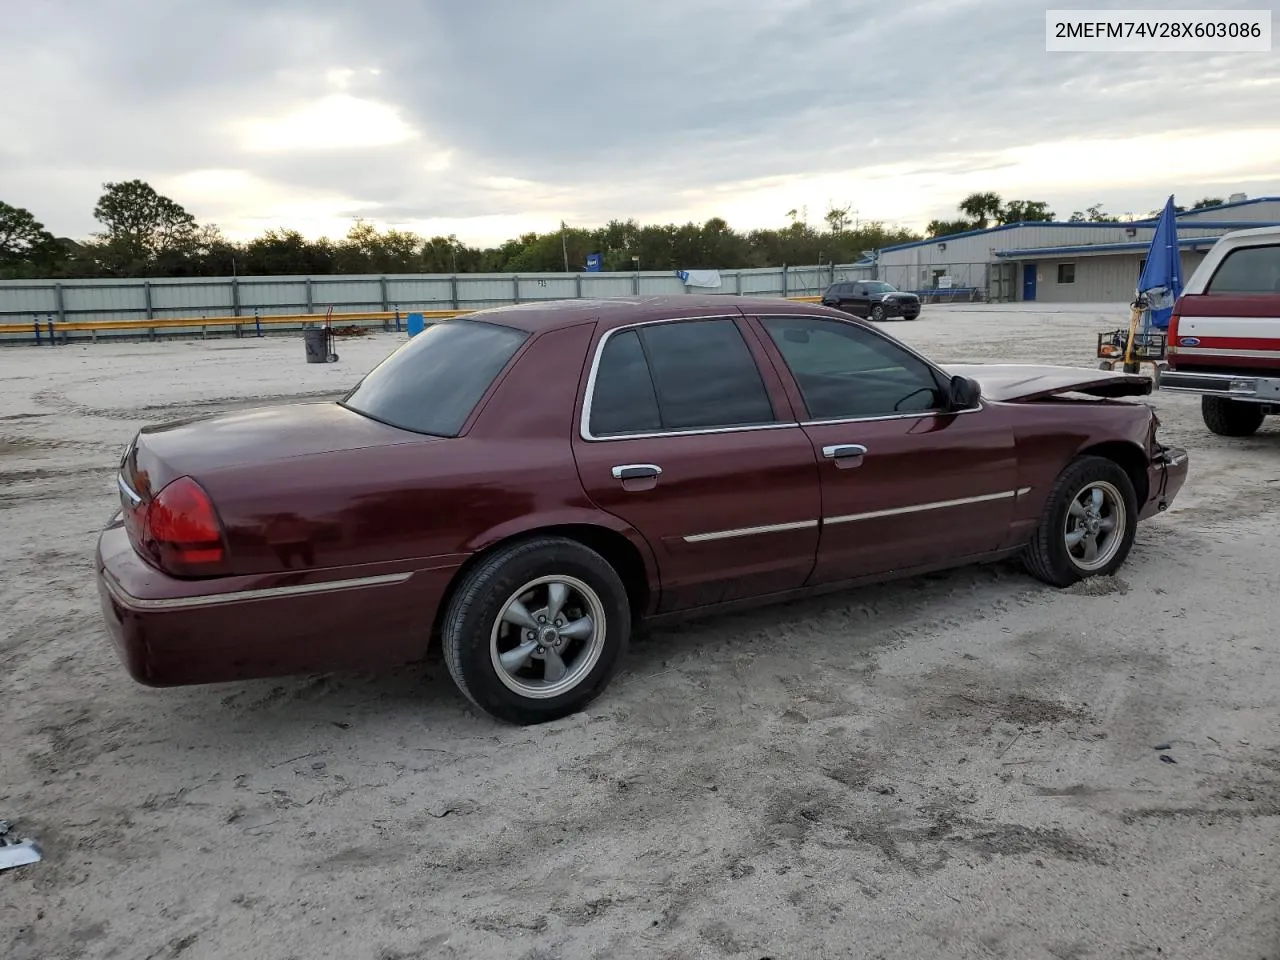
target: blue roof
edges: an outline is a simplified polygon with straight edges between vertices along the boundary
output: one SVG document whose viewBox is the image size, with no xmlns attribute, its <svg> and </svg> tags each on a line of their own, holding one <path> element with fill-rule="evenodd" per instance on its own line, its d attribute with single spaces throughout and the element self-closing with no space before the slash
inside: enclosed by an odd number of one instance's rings
<svg viewBox="0 0 1280 960">
<path fill-rule="evenodd" d="M 890 252 L 1014 229 L 1026 226 L 1057 228 L 1082 228 L 1155 227 L 1158 218 L 1147 218 L 1141 220 L 1118 222 L 1023 221 L 993 227 L 977 229 L 884 247 L 879 252 Z M 1198 216 L 1210 211 L 1246 206 L 1268 202 L 1280 202 L 1280 197 L 1260 197 L 1253 199 L 1222 204 L 1217 206 L 1185 211 L 1177 215 L 1179 220 L 1194 214 Z M 1188 221 L 1188 225 L 1210 229 L 1235 229 L 1268 225 L 1264 222 L 1250 221 L 1224 221 L 1195 219 Z"/>
<path fill-rule="evenodd" d="M 995 256 L 1003 258 L 1033 257 L 1043 255 L 1086 253 L 1106 253 L 1148 250 L 1151 246 L 1151 241 L 1142 241 L 1075 245 L 1069 246 L 1052 246 L 998 251 Z M 1219 238 L 1215 236 L 1207 237 L 1181 238 L 1177 241 L 1179 248 L 1194 248 L 1200 246 L 1209 247 L 1216 243 Z M 1255 223 L 1254 226 L 1266 226 L 1267 224 Z"/>
</svg>

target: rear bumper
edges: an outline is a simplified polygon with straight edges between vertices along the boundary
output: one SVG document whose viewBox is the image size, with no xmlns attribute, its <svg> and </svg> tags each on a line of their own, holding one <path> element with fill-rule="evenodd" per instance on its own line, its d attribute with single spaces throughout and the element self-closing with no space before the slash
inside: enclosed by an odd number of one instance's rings
<svg viewBox="0 0 1280 960">
<path fill-rule="evenodd" d="M 1185 482 L 1189 467 L 1189 455 L 1183 447 L 1167 447 L 1148 467 L 1148 499 L 1139 512 L 1139 519 L 1144 520 L 1166 509 L 1174 500 Z"/>
<path fill-rule="evenodd" d="M 187 581 L 171 578 L 144 563 L 134 551 L 122 526 L 114 520 L 100 534 L 95 562 L 96 583 L 106 630 L 126 670 L 136 681 L 151 686 L 189 685 L 328 671 L 377 669 L 413 661 L 426 652 L 437 608 L 461 559 L 411 570 L 356 568 L 318 570 L 277 575 Z"/>
<path fill-rule="evenodd" d="M 1280 376 L 1257 376 L 1245 373 L 1239 374 L 1199 373 L 1187 370 L 1165 370 L 1160 375 L 1158 383 L 1161 390 L 1217 396 L 1248 402 L 1280 404 Z"/>
</svg>

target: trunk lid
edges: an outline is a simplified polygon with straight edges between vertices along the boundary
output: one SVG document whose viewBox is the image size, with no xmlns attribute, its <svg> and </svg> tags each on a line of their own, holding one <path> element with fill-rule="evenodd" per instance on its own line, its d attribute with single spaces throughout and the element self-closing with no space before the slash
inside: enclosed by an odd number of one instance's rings
<svg viewBox="0 0 1280 960">
<path fill-rule="evenodd" d="M 1152 379 L 1146 375 L 1051 365 L 975 364 L 952 364 L 945 367 L 948 373 L 973 379 L 979 383 L 985 398 L 1000 402 L 1030 402 L 1070 394 L 1079 394 L 1108 399 L 1149 395 L 1152 391 Z"/>
<path fill-rule="evenodd" d="M 146 501 L 178 476 L 192 476 L 198 480 L 205 474 L 239 466 L 254 466 L 301 457 L 378 446 L 435 440 L 375 421 L 332 402 L 279 405 L 143 427 L 127 450 L 121 463 L 121 477 L 136 495 Z"/>
</svg>

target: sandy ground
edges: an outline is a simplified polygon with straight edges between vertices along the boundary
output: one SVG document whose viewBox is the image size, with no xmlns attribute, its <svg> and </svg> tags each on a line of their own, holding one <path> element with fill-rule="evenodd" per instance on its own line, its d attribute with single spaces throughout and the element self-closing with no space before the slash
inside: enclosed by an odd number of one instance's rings
<svg viewBox="0 0 1280 960">
<path fill-rule="evenodd" d="M 0 348 L 0 813 L 45 844 L 45 862 L 0 874 L 0 956 L 8 960 L 226 958 L 743 958 L 1259 958 L 1280 956 L 1280 639 L 1275 628 L 1280 492 L 1280 423 L 1245 441 L 1220 441 L 1202 427 L 1194 399 L 1157 395 L 1166 437 L 1192 450 L 1191 478 L 1174 509 L 1146 524 L 1120 578 L 1062 592 L 1040 586 L 1011 565 L 957 572 L 651 633 L 637 640 L 624 671 L 588 714 L 534 730 L 499 726 L 468 708 L 434 654 L 424 666 L 381 677 L 324 677 L 163 691 L 129 681 L 101 633 L 90 567 L 95 533 L 114 510 L 113 466 L 132 433 L 144 423 L 276 398 L 332 396 L 389 351 L 397 336 L 342 343 L 338 365 L 305 365 L 299 339 Z M 1094 331 L 1124 324 L 1124 308 L 937 307 L 891 330 L 943 360 L 1051 361 L 1092 365 Z"/>
</svg>

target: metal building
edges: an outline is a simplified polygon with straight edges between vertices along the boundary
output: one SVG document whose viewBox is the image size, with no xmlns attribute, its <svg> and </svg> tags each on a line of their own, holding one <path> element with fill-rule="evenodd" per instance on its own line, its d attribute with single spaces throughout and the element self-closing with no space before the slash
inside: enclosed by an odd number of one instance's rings
<svg viewBox="0 0 1280 960">
<path fill-rule="evenodd" d="M 859 262 L 856 267 L 903 290 L 911 290 L 931 299 L 983 299 L 995 301 L 1122 302 L 1131 299 L 1156 227 L 1156 219 L 1118 223 L 1082 223 L 1060 222 L 1016 223 L 882 248 L 875 258 Z M 1280 196 L 1235 200 L 1219 206 L 1180 213 L 1176 219 L 1185 277 L 1189 275 L 1218 237 L 1230 231 L 1280 223 Z"/>
</svg>

